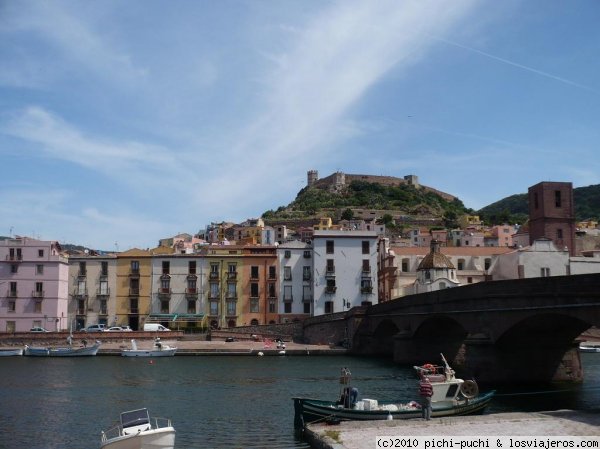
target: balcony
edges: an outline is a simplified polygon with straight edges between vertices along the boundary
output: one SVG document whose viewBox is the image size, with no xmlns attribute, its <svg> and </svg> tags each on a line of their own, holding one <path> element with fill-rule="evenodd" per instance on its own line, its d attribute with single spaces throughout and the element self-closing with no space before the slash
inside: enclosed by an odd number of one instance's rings
<svg viewBox="0 0 600 449">
<path fill-rule="evenodd" d="M 313 301 L 313 297 L 311 296 L 306 296 L 308 297 L 303 297 L 302 302 L 307 302 L 309 303 Z"/>
<path fill-rule="evenodd" d="M 209 274 L 209 279 L 213 279 L 215 280 L 219 279 L 219 273 L 217 272 L 212 272 L 212 270 Z"/>
<path fill-rule="evenodd" d="M 208 298 L 210 300 L 219 300 L 219 293 L 209 293 Z"/>
<path fill-rule="evenodd" d="M 77 289 L 73 291 L 73 297 L 77 299 L 83 299 L 87 298 L 88 294 L 86 289 Z"/>
<path fill-rule="evenodd" d="M 371 294 L 373 291 L 373 287 L 371 286 L 366 287 L 365 285 L 365 287 L 361 287 L 360 292 L 366 294 Z"/>
<path fill-rule="evenodd" d="M 233 301 L 237 300 L 238 294 L 234 292 L 228 292 L 226 296 L 226 300 L 231 301 Z"/>
<path fill-rule="evenodd" d="M 227 275 L 227 280 L 236 280 L 237 278 L 237 272 L 228 272 Z"/>
<path fill-rule="evenodd" d="M 129 273 L 129 277 L 132 278 L 139 278 L 140 276 L 140 272 L 139 268 L 131 268 Z"/>
<path fill-rule="evenodd" d="M 44 298 L 44 293 L 43 289 L 42 291 L 34 290 L 36 291 L 32 291 L 31 297 L 40 299 Z"/>
<path fill-rule="evenodd" d="M 196 273 L 188 273 L 187 278 L 189 280 L 196 280 L 197 278 L 197 277 Z"/>
<path fill-rule="evenodd" d="M 328 278 L 334 278 L 335 276 L 335 267 L 331 266 L 333 267 L 328 267 L 326 268 L 325 277 Z"/>
<path fill-rule="evenodd" d="M 158 291 L 158 295 L 161 297 L 167 297 L 171 296 L 171 289 L 169 288 L 159 288 Z"/>
<path fill-rule="evenodd" d="M 284 297 L 283 300 L 285 302 L 292 302 L 293 300 L 293 296 L 287 296 L 289 297 Z"/>
<path fill-rule="evenodd" d="M 78 273 L 78 277 L 81 278 L 82 278 L 86 277 L 87 273 L 87 271 L 85 270 L 80 270 Z"/>
<path fill-rule="evenodd" d="M 8 290 L 7 295 L 8 298 L 17 298 L 18 296 L 18 291 L 16 290 Z"/>
<path fill-rule="evenodd" d="M 326 286 L 325 289 L 325 293 L 328 294 L 333 294 L 337 291 L 337 287 L 335 286 Z"/>
<path fill-rule="evenodd" d="M 102 298 L 110 296 L 110 289 L 98 289 L 96 293 L 96 295 L 98 298 Z"/>
<path fill-rule="evenodd" d="M 139 296 L 140 292 L 140 289 L 138 288 L 130 288 L 129 291 L 129 296 Z"/>
<path fill-rule="evenodd" d="M 7 255 L 6 258 L 7 261 L 16 262 L 21 262 L 23 259 L 22 255 L 16 254 L 18 255 Z"/>
<path fill-rule="evenodd" d="M 186 288 L 185 293 L 186 297 L 192 297 L 197 298 L 198 294 L 198 289 L 196 288 Z"/>
</svg>

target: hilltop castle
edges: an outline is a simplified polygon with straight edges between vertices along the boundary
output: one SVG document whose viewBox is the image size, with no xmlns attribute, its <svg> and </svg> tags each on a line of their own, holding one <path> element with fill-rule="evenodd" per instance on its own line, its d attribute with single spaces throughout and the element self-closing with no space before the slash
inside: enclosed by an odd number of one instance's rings
<svg viewBox="0 0 600 449">
<path fill-rule="evenodd" d="M 449 201 L 453 201 L 457 197 L 430 187 L 419 184 L 418 176 L 414 175 L 408 175 L 401 178 L 386 176 L 380 176 L 357 174 L 347 174 L 340 171 L 334 173 L 324 178 L 319 179 L 318 170 L 309 170 L 307 173 L 307 183 L 308 187 L 314 187 L 327 190 L 333 193 L 342 193 L 352 181 L 360 181 L 390 186 L 410 185 L 417 189 L 421 189 L 425 191 L 434 193 Z"/>
</svg>

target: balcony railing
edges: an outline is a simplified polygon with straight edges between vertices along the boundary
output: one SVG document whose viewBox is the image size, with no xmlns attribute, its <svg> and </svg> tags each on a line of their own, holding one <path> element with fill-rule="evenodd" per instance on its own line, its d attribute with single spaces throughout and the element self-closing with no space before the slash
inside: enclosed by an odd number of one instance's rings
<svg viewBox="0 0 600 449">
<path fill-rule="evenodd" d="M 293 296 L 287 296 L 289 297 L 284 297 L 283 300 L 285 302 L 292 302 L 293 300 Z"/>
<path fill-rule="evenodd" d="M 110 296 L 110 289 L 106 289 L 102 290 L 98 289 L 96 295 L 98 297 L 105 297 Z"/>
<path fill-rule="evenodd" d="M 135 269 L 136 268 L 131 268 L 130 271 L 129 276 L 132 277 L 138 277 L 140 276 L 140 272 L 139 268 Z"/>
<path fill-rule="evenodd" d="M 227 275 L 227 279 L 229 280 L 233 280 L 237 279 L 237 272 L 228 272 Z"/>
<path fill-rule="evenodd" d="M 88 296 L 87 290 L 86 289 L 82 290 L 75 289 L 73 293 L 73 296 L 77 298 L 84 298 Z"/>
<path fill-rule="evenodd" d="M 335 277 L 335 266 L 327 266 L 326 269 L 325 276 L 328 277 Z"/>
<path fill-rule="evenodd" d="M 208 298 L 210 300 L 218 300 L 219 298 L 219 293 L 209 293 Z"/>
<path fill-rule="evenodd" d="M 170 296 L 171 294 L 171 289 L 169 288 L 159 288 L 158 291 L 159 296 Z"/>
<path fill-rule="evenodd" d="M 329 286 L 325 287 L 325 293 L 328 294 L 333 294 L 337 291 L 337 287 L 335 286 Z"/>
<path fill-rule="evenodd" d="M 43 291 L 33 290 L 31 296 L 34 298 L 44 298 L 44 291 L 42 290 Z"/>
<path fill-rule="evenodd" d="M 140 289 L 138 288 L 130 288 L 129 291 L 129 296 L 139 296 L 140 292 Z"/>
<path fill-rule="evenodd" d="M 219 279 L 219 273 L 217 272 L 212 272 L 212 270 L 209 274 L 209 279 Z"/>
<path fill-rule="evenodd" d="M 8 290 L 7 295 L 8 298 L 16 298 L 18 295 L 18 291 L 16 290 Z"/>
<path fill-rule="evenodd" d="M 21 262 L 23 259 L 22 255 L 7 255 L 6 258 L 7 261 L 17 262 Z"/>
<path fill-rule="evenodd" d="M 373 292 L 373 287 L 371 286 L 369 287 L 361 287 L 360 291 L 362 292 L 360 293 L 367 293 L 369 294 Z"/>
<path fill-rule="evenodd" d="M 228 292 L 226 296 L 226 299 L 229 300 L 237 300 L 238 295 L 235 293 Z"/>
<path fill-rule="evenodd" d="M 85 270 L 80 270 L 78 273 L 78 277 L 86 277 L 87 273 L 87 271 Z"/>
<path fill-rule="evenodd" d="M 186 288 L 185 292 L 186 296 L 191 297 L 197 297 L 198 295 L 198 289 L 196 288 Z"/>
</svg>

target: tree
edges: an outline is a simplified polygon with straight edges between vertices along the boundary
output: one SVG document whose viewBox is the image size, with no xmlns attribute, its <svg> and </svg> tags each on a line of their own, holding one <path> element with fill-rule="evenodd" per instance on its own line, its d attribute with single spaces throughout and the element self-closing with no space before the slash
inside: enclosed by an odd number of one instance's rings
<svg viewBox="0 0 600 449">
<path fill-rule="evenodd" d="M 342 212 L 341 217 L 342 220 L 351 220 L 354 218 L 354 214 L 352 210 L 353 209 L 347 208 Z"/>
</svg>

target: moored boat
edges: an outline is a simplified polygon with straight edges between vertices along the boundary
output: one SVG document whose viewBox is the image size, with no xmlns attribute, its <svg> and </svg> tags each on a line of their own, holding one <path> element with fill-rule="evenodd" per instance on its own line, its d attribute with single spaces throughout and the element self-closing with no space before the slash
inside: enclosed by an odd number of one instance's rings
<svg viewBox="0 0 600 449">
<path fill-rule="evenodd" d="M 131 349 L 122 350 L 121 355 L 127 357 L 163 357 L 174 356 L 178 348 L 166 345 L 161 342 L 158 336 L 154 341 L 153 348 L 146 350 L 142 349 L 138 349 L 137 343 L 133 338 L 131 341 Z"/>
<path fill-rule="evenodd" d="M 22 355 L 28 356 L 51 357 L 65 357 L 88 356 L 94 356 L 98 353 L 101 343 L 100 341 L 95 341 L 94 345 L 88 346 L 85 344 L 79 347 L 70 346 L 64 347 L 31 347 L 26 345 Z"/>
<path fill-rule="evenodd" d="M 600 346 L 584 345 L 580 345 L 579 347 L 579 351 L 581 352 L 594 353 L 600 353 Z"/>
<path fill-rule="evenodd" d="M 367 399 L 357 400 L 358 390 L 350 386 L 350 371 L 344 368 L 340 377 L 340 382 L 342 386 L 342 393 L 339 400 L 323 400 L 307 398 L 294 397 L 295 416 L 294 423 L 295 427 L 300 428 L 311 422 L 338 422 L 342 420 L 382 420 L 418 418 L 422 416 L 421 405 L 416 401 L 380 401 L 373 399 Z M 415 368 L 420 377 L 429 379 L 433 387 L 432 406 L 432 417 L 441 417 L 478 414 L 483 412 L 496 392 L 492 391 L 480 395 L 475 381 L 456 378 L 455 373 L 446 362 L 442 355 L 444 366 L 436 366 L 429 364 Z"/>
<path fill-rule="evenodd" d="M 19 356 L 23 355 L 23 349 L 19 348 L 17 349 L 0 349 L 0 357 L 7 356 Z"/>
<path fill-rule="evenodd" d="M 119 424 L 101 433 L 101 449 L 173 449 L 175 444 L 175 430 L 171 423 L 170 419 L 153 417 L 150 417 L 148 410 L 145 408 L 121 413 Z"/>
</svg>

